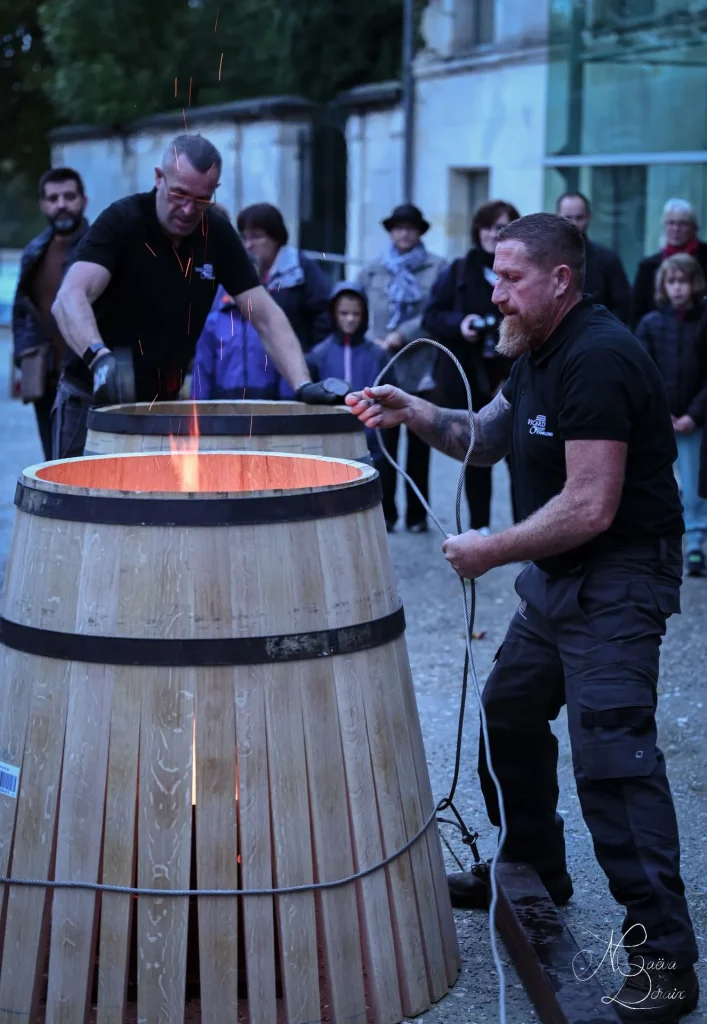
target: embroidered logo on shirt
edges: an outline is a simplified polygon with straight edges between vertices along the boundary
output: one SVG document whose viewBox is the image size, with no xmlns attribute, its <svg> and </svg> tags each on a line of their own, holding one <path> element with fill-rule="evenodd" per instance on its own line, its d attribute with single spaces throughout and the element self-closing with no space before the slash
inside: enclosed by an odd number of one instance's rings
<svg viewBox="0 0 707 1024">
<path fill-rule="evenodd" d="M 539 415 L 532 419 L 528 419 L 529 428 L 529 433 L 532 435 L 540 435 L 548 437 L 554 436 L 552 432 L 546 430 L 546 415 Z"/>
<path fill-rule="evenodd" d="M 213 265 L 207 263 L 200 267 L 195 269 L 196 273 L 200 275 L 203 280 L 215 280 L 214 270 Z"/>
</svg>

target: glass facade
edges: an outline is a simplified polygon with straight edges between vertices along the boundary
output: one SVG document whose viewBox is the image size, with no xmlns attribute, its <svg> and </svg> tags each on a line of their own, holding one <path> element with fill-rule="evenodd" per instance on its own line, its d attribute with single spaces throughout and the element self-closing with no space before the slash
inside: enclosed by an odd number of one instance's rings
<svg viewBox="0 0 707 1024">
<path fill-rule="evenodd" d="M 594 209 L 592 236 L 619 251 L 631 275 L 641 256 L 660 247 L 660 213 L 666 200 L 676 195 L 695 204 L 702 223 L 707 227 L 707 3 L 672 0 L 551 0 L 545 206 L 552 209 L 559 194 L 576 188 L 590 196 Z"/>
</svg>

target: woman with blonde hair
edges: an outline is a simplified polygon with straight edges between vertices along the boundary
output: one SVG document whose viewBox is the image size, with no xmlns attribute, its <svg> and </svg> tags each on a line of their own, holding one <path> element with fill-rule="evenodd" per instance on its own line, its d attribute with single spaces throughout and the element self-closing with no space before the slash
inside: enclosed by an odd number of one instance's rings
<svg viewBox="0 0 707 1024">
<path fill-rule="evenodd" d="M 707 354 L 703 337 L 699 329 L 704 310 L 705 277 L 700 264 L 690 255 L 679 253 L 670 256 L 659 266 L 655 281 L 655 300 L 657 308 L 643 317 L 635 332 L 659 368 L 666 385 L 677 445 L 677 463 L 685 519 L 686 569 L 689 576 L 705 576 L 707 567 L 703 547 L 707 534 L 707 501 L 697 495 L 704 416 L 707 405 Z"/>
</svg>

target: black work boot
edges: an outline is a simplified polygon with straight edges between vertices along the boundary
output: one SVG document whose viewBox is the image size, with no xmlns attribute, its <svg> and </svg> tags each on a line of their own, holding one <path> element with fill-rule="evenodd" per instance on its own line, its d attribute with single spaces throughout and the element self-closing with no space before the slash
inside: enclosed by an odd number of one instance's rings
<svg viewBox="0 0 707 1024">
<path fill-rule="evenodd" d="M 634 1024 L 675 1024 L 680 1017 L 691 1012 L 697 1006 L 699 995 L 699 983 L 693 968 L 659 970 L 649 966 L 644 967 L 641 961 L 629 960 L 631 974 L 626 977 L 620 990 L 610 1001 L 622 1021 Z"/>
<path fill-rule="evenodd" d="M 490 861 L 479 864 L 474 864 L 470 871 L 448 874 L 447 878 L 452 906 L 458 909 L 474 909 L 489 910 L 491 895 Z M 569 901 L 573 894 L 572 880 L 566 871 L 561 874 L 552 876 L 542 880 L 556 906 L 563 906 Z"/>
</svg>

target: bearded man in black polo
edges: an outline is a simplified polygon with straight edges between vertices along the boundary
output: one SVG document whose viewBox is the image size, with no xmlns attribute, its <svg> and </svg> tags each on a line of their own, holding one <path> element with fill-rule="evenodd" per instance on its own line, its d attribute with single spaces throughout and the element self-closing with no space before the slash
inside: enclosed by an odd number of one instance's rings
<svg viewBox="0 0 707 1024">
<path fill-rule="evenodd" d="M 622 1019 L 635 1024 L 670 1024 L 697 1005 L 696 942 L 681 877 L 677 822 L 655 723 L 660 644 L 670 615 L 680 610 L 682 510 L 672 469 L 676 448 L 666 390 L 654 363 L 625 326 L 605 308 L 582 296 L 585 243 L 575 226 L 554 214 L 533 214 L 510 223 L 500 234 L 493 267 L 498 277 L 492 298 L 504 316 L 498 352 L 517 359 L 501 392 L 474 417 L 475 439 L 471 464 L 491 465 L 511 453 L 519 523 L 489 538 L 472 531 L 445 540 L 444 554 L 461 577 L 476 578 L 498 565 L 529 561 L 515 583 L 520 602 L 483 693 L 492 761 L 505 804 L 507 832 L 502 859 L 533 864 L 557 905 L 568 901 L 573 891 L 566 865 L 562 818 L 558 815 L 557 742 L 549 725 L 565 703 L 577 791 L 598 861 L 607 876 L 612 894 L 625 907 L 624 940 L 632 969 L 611 1004 Z M 461 461 L 470 445 L 468 413 L 442 409 L 388 386 L 348 395 L 347 402 L 368 428 L 406 425 L 427 442 Z M 487 906 L 487 883 L 481 872 L 450 875 L 451 902 L 458 907 Z M 479 768 L 489 819 L 500 826 L 499 808 L 482 741 Z"/>
</svg>

